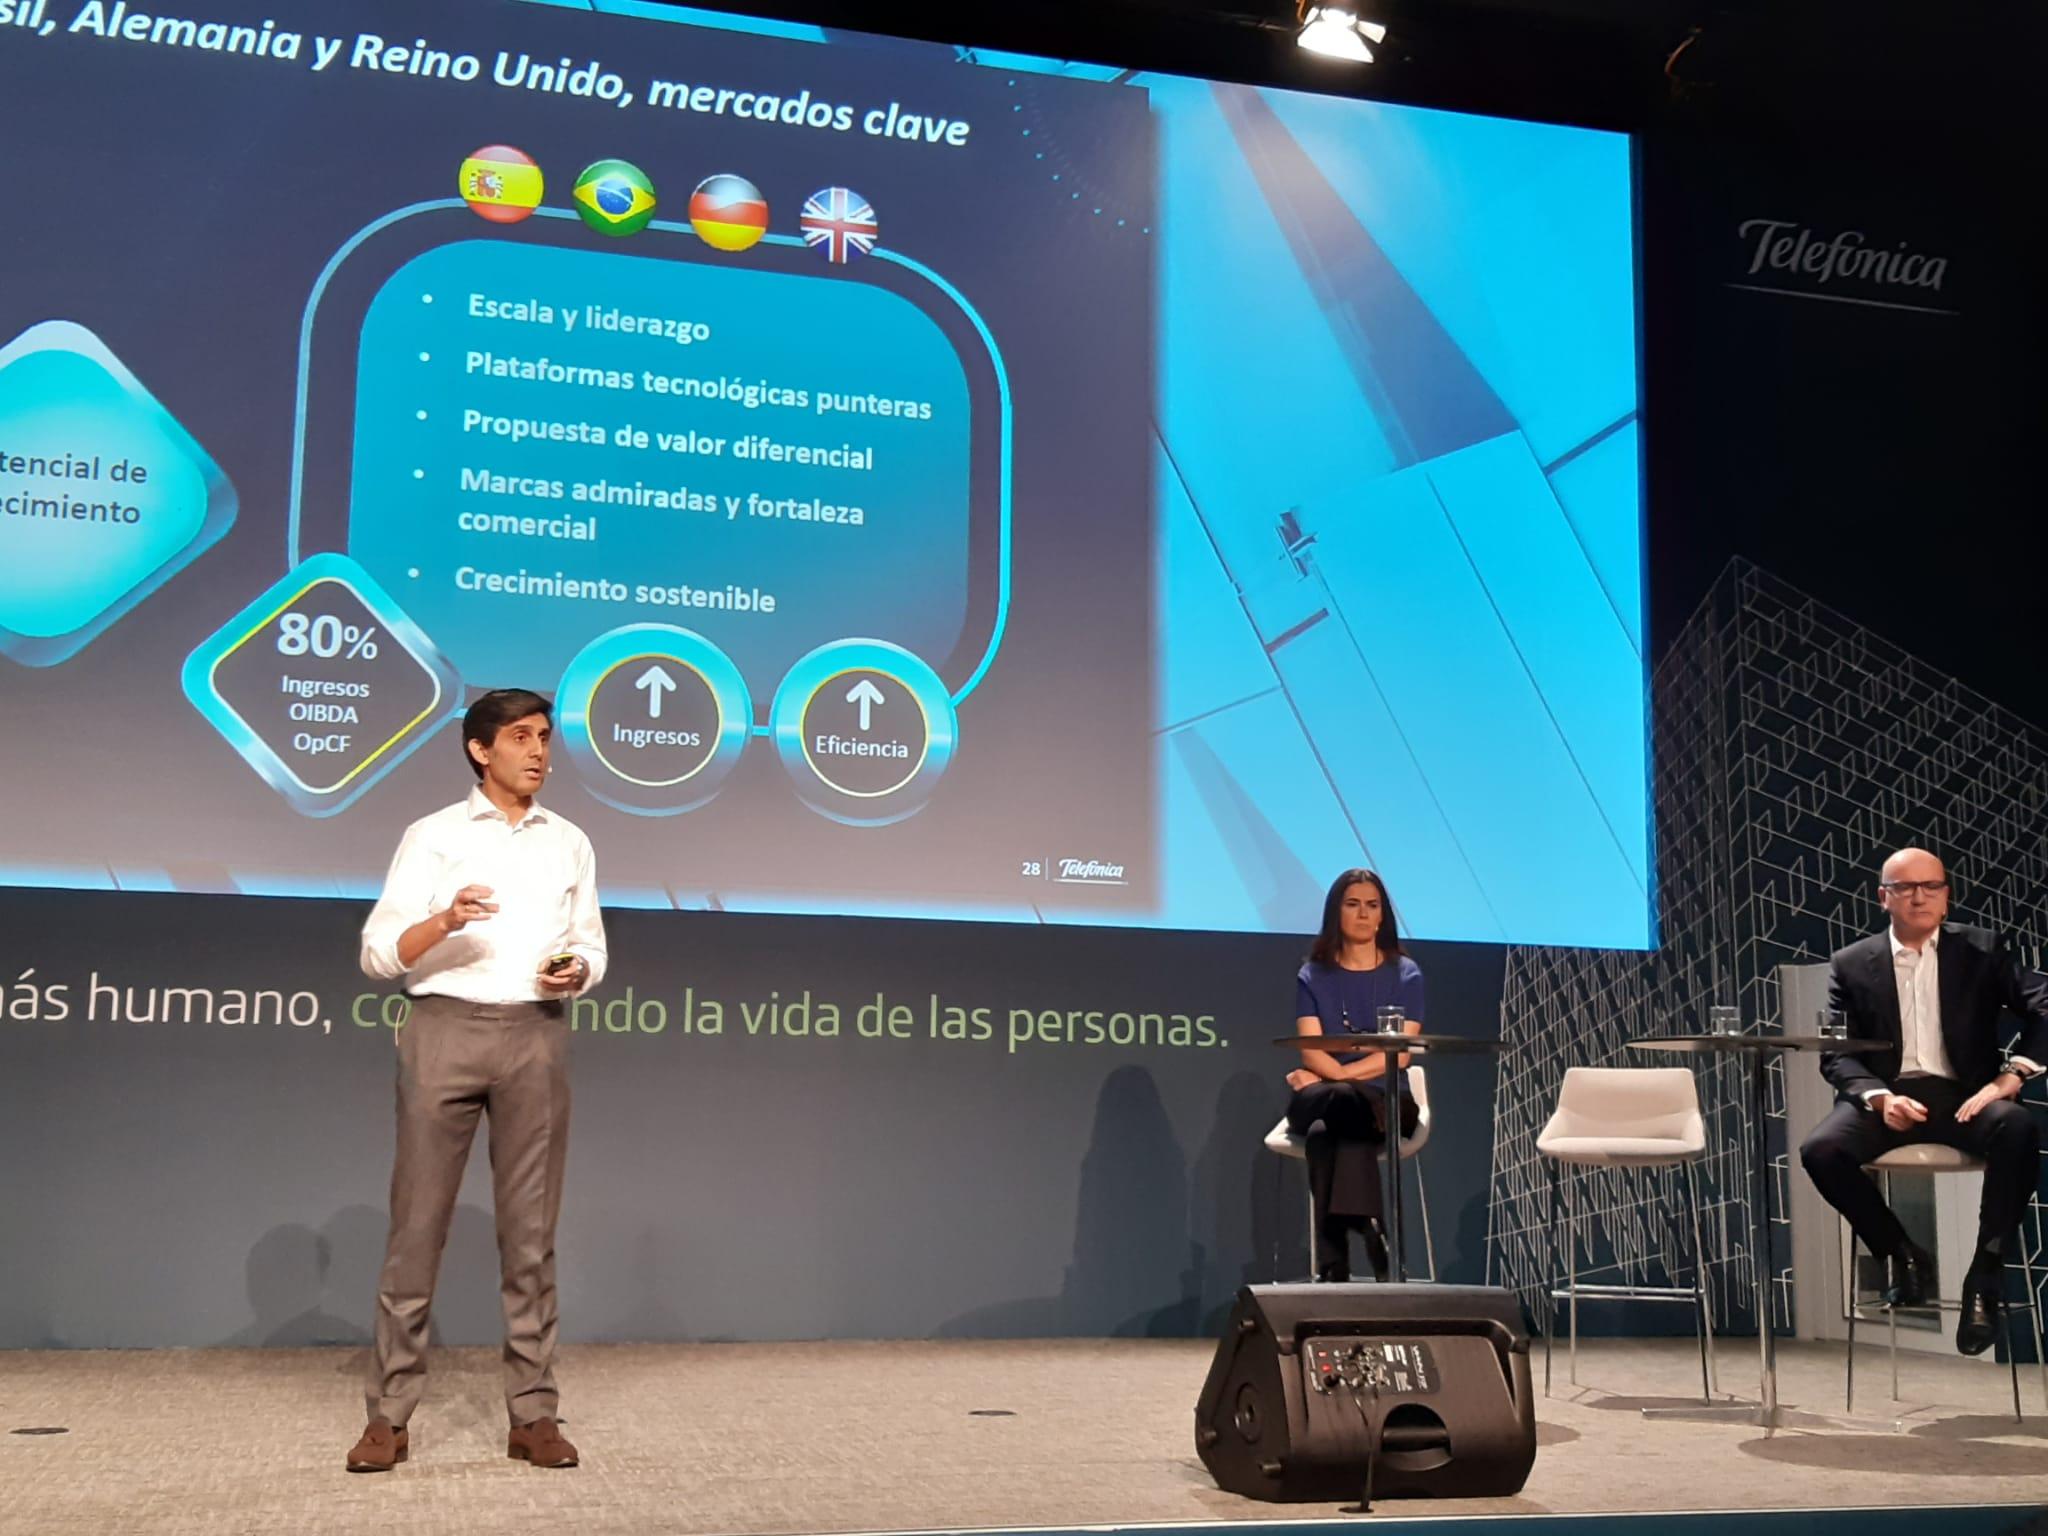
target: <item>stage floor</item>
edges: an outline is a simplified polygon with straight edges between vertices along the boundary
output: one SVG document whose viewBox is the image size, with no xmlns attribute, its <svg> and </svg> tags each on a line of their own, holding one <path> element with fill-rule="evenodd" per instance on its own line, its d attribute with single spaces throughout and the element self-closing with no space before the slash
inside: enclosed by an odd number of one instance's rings
<svg viewBox="0 0 2048 1536">
<path fill-rule="evenodd" d="M 360 1349 L 0 1353 L 0 1430 L 63 1425 L 64 1435 L 0 1434 L 0 1531 L 39 1533 L 406 1532 L 837 1532 L 1294 1520 L 1336 1516 L 1336 1506 L 1258 1504 L 1216 1490 L 1193 1454 L 1192 1409 L 1213 1349 L 1206 1341 L 1066 1341 L 567 1346 L 559 1360 L 566 1428 L 585 1458 L 579 1470 L 546 1473 L 507 1460 L 494 1351 L 437 1351 L 407 1464 L 386 1475 L 346 1475 L 342 1458 L 361 1426 Z M 1903 1357 L 1905 1434 L 1801 1433 L 1643 1421 L 1639 1406 L 1680 1400 L 1698 1377 L 1690 1341 L 1582 1343 L 1580 1380 L 1539 1403 L 1540 1452 L 1524 1494 L 1511 1500 L 1383 1502 L 1385 1515 L 1425 1516 L 2048 1503 L 2048 1430 L 2037 1372 L 2023 1372 L 2027 1422 L 2013 1423 L 2006 1370 L 1951 1355 Z M 1789 1344 L 1781 1357 L 1784 1401 L 1839 1412 L 1840 1348 Z M 1724 1389 L 1754 1388 L 1755 1350 L 1731 1339 L 1720 1361 Z M 1876 1413 L 1890 1383 L 1880 1349 L 1858 1356 Z"/>
</svg>

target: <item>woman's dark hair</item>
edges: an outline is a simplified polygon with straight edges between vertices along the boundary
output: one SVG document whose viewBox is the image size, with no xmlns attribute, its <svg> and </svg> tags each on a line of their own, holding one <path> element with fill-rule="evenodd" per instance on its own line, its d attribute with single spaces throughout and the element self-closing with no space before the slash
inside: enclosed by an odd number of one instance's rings
<svg viewBox="0 0 2048 1536">
<path fill-rule="evenodd" d="M 1374 871 L 1364 868 L 1351 868 L 1340 874 L 1330 887 L 1325 900 L 1320 931 L 1313 943 L 1309 956 L 1311 963 L 1328 966 L 1335 965 L 1344 943 L 1341 921 L 1342 902 L 1351 886 L 1362 883 L 1372 884 L 1381 898 L 1382 913 L 1376 939 L 1381 959 L 1402 955 L 1394 904 L 1383 881 Z"/>
<path fill-rule="evenodd" d="M 499 729 L 537 713 L 551 721 L 551 704 L 546 698 L 527 689 L 499 689 L 484 694 L 471 705 L 465 715 L 462 730 L 464 759 L 480 782 L 484 775 L 483 767 L 468 750 L 468 742 L 475 741 L 488 748 L 494 742 Z"/>
</svg>

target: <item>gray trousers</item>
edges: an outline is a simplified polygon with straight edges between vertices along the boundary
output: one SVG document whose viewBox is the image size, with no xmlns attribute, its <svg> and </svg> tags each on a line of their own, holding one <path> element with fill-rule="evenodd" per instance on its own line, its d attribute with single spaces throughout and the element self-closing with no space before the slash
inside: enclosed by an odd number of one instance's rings
<svg viewBox="0 0 2048 1536">
<path fill-rule="evenodd" d="M 378 1289 L 374 1345 L 367 1394 L 368 1414 L 404 1426 L 423 1395 L 431 1302 L 451 1217 L 479 1117 L 487 1112 L 504 1319 L 504 1385 L 510 1421 L 519 1425 L 558 1413 L 552 1366 L 557 1337 L 555 1233 L 562 1196 L 570 1103 L 567 1063 L 570 1025 L 560 1002 L 484 1005 L 435 996 L 415 998 L 397 1041 L 397 1147 L 391 1184 L 389 1237 Z"/>
</svg>

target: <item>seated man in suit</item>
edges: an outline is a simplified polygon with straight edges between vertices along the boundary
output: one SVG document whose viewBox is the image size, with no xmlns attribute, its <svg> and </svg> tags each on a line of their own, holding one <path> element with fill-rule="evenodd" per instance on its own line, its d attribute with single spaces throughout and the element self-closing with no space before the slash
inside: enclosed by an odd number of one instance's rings
<svg viewBox="0 0 2048 1536">
<path fill-rule="evenodd" d="M 1877 1051 L 1821 1054 L 1821 1071 L 1837 1091 L 1838 1103 L 1800 1148 L 1803 1164 L 1821 1195 L 1845 1216 L 1867 1248 L 1887 1261 L 1886 1301 L 1906 1307 L 1925 1302 L 1932 1258 L 1912 1243 L 1862 1166 L 1882 1154 L 1907 1143 L 1937 1141 L 1986 1161 L 1976 1255 L 1965 1278 L 1956 1342 L 1963 1354 L 1979 1354 L 1992 1343 L 2001 1300 L 2002 1268 L 2040 1173 L 2040 1135 L 2031 1113 L 2016 1101 L 2023 1080 L 2039 1073 L 2048 1057 L 2048 984 L 2022 967 L 1999 936 L 1985 929 L 1947 922 L 1948 882 L 1942 862 L 1928 851 L 1907 847 L 1885 860 L 1878 889 L 1890 928 L 1839 950 L 1831 959 L 1830 1005 L 1846 1014 L 1850 1036 L 1887 1041 Z M 2000 1019 L 2009 1010 L 2024 1022 L 2015 1053 L 2001 1061 Z"/>
</svg>

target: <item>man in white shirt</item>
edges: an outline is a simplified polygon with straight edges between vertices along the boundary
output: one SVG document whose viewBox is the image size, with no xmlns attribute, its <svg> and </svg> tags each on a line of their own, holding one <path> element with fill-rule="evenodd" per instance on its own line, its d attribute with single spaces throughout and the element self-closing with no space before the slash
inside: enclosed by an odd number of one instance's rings
<svg viewBox="0 0 2048 1536">
<path fill-rule="evenodd" d="M 549 702 L 526 690 L 496 690 L 475 701 L 463 721 L 463 751 L 478 781 L 466 799 L 413 823 L 404 835 L 362 936 L 361 968 L 375 980 L 403 980 L 412 1003 L 397 1042 L 397 1150 L 392 1179 L 390 1235 L 380 1279 L 365 1431 L 346 1462 L 350 1471 L 385 1471 L 409 1456 L 409 1419 L 423 1391 L 430 1305 L 451 1215 L 479 1116 L 487 1112 L 505 1321 L 504 1380 L 510 1424 L 507 1455 L 544 1467 L 575 1466 L 578 1452 L 560 1433 L 552 1365 L 557 1333 L 554 1236 L 561 1202 L 569 1114 L 567 998 L 601 979 L 607 958 L 591 845 L 580 829 L 534 802 L 549 770 L 552 729 Z"/>
<path fill-rule="evenodd" d="M 1819 1192 L 1846 1217 L 1863 1243 L 1889 1266 L 1885 1300 L 1899 1306 L 1920 1306 L 1926 1298 L 1934 1261 L 1910 1239 L 1862 1167 L 1887 1151 L 1913 1142 L 1943 1142 L 1985 1160 L 1977 1252 L 1964 1281 L 1956 1345 L 1965 1354 L 1979 1354 L 1993 1342 L 2001 1300 L 2003 1265 L 2040 1176 L 2040 1134 L 2030 1112 L 2016 1101 L 2024 1080 L 2039 1073 L 2048 1055 L 2048 982 L 2021 966 L 1999 934 L 1947 921 L 1949 881 L 1941 860 L 1926 850 L 1906 847 L 1885 860 L 1878 889 L 1890 928 L 1838 951 L 1831 960 L 1830 1006 L 1845 1013 L 1850 1036 L 1887 1042 L 1882 1049 L 1821 1054 L 1820 1069 L 1837 1091 L 1837 1105 L 1801 1146 L 1802 1161 Z M 2010 1055 L 2003 1054 L 2001 1019 L 2017 1015 L 2021 1033 Z"/>
</svg>

